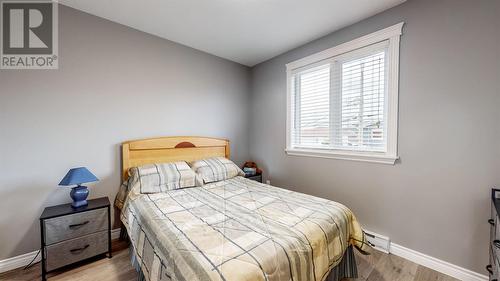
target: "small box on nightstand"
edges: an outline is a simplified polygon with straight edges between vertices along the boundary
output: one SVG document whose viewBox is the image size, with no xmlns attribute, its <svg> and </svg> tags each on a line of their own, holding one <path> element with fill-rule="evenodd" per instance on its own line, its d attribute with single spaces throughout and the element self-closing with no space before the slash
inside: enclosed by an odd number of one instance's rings
<svg viewBox="0 0 500 281">
<path fill-rule="evenodd" d="M 245 178 L 249 179 L 262 183 L 262 174 L 258 174 L 254 175 L 245 175 Z"/>
</svg>

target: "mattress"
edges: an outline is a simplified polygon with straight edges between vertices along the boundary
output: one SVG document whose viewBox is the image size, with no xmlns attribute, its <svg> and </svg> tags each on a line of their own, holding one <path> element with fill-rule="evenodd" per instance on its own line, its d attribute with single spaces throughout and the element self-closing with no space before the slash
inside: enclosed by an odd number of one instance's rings
<svg viewBox="0 0 500 281">
<path fill-rule="evenodd" d="M 141 194 L 126 186 L 122 187 L 119 196 L 129 193 L 124 202 L 117 200 L 117 206 L 122 207 L 121 218 L 131 240 L 133 254 L 145 280 L 243 280 L 268 280 L 325 281 L 332 269 L 338 265 L 349 247 L 353 246 L 362 251 L 368 250 L 363 231 L 352 212 L 340 203 L 260 183 L 239 176 L 234 178 L 198 187 L 186 188 L 151 194 Z"/>
</svg>

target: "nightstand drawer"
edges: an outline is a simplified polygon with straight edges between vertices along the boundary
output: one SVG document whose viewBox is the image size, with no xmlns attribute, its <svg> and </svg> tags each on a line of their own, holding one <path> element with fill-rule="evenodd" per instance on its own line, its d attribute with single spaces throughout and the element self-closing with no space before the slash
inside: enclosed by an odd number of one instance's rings
<svg viewBox="0 0 500 281">
<path fill-rule="evenodd" d="M 107 231 L 100 232 L 73 239 L 51 245 L 46 247 L 46 262 L 47 270 L 50 271 L 81 260 L 101 254 L 108 252 L 108 235 Z"/>
<path fill-rule="evenodd" d="M 58 217 L 45 220 L 45 227 L 46 233 L 45 240 L 45 244 L 48 245 L 69 239 L 105 230 L 108 228 L 107 213 L 107 209 L 102 208 L 95 210 Z"/>
</svg>

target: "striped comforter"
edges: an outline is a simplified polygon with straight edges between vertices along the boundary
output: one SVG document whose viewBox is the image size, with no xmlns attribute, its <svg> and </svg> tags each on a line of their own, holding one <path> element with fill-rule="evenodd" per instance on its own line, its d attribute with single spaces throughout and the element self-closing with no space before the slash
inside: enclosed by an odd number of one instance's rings
<svg viewBox="0 0 500 281">
<path fill-rule="evenodd" d="M 121 213 L 121 219 L 127 229 L 137 261 L 146 280 L 203 280 L 267 280 L 324 281 L 330 270 L 338 264 L 348 246 L 353 245 L 362 250 L 367 250 L 363 232 L 351 211 L 341 204 L 331 201 L 263 184 L 240 177 L 197 187 L 174 190 L 152 194 L 141 194 L 135 191 L 133 186 L 124 188 L 130 190 Z"/>
</svg>

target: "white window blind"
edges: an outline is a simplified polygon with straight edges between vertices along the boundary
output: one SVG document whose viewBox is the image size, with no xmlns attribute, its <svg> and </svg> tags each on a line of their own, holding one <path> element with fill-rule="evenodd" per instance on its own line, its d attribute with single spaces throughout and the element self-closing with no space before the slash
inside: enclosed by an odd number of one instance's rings
<svg viewBox="0 0 500 281">
<path fill-rule="evenodd" d="M 335 132 L 337 136 L 335 146 L 344 149 L 371 151 L 386 151 L 385 108 L 384 102 L 385 90 L 385 49 L 373 54 L 360 56 L 349 61 L 342 63 L 340 77 L 341 88 L 339 93 L 335 93 L 341 96 L 341 102 L 340 106 L 334 106 L 333 110 L 339 110 L 341 118 L 340 131 Z"/>
<path fill-rule="evenodd" d="M 294 75 L 292 81 L 292 109 L 293 116 L 292 143 L 293 147 L 334 149 L 364 151 L 386 151 L 385 108 L 385 83 L 386 71 L 385 60 L 387 44 L 379 44 L 373 48 L 373 46 L 334 58 L 320 65 L 298 70 Z"/>
<path fill-rule="evenodd" d="M 368 161 L 370 157 L 375 157 L 377 162 L 395 163 L 397 144 L 397 73 L 398 65 L 399 39 L 402 23 L 391 30 L 392 34 L 384 39 L 360 47 L 361 42 L 355 42 L 352 49 L 348 50 L 347 44 L 312 56 L 287 65 L 289 85 L 288 89 L 287 140 L 287 153 L 311 154 L 311 156 L 319 156 L 330 153 L 340 157 L 333 158 L 349 159 L 354 155 L 362 155 L 354 160 Z M 328 53 L 335 54 L 327 57 Z"/>
<path fill-rule="evenodd" d="M 296 108 L 294 111 L 295 119 L 294 117 L 295 125 L 292 133 L 295 144 L 311 147 L 325 147 L 330 146 L 330 69 L 328 65 L 298 73 L 294 79 L 294 93 L 293 104 Z"/>
</svg>

